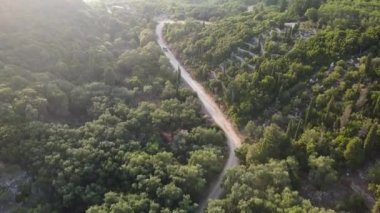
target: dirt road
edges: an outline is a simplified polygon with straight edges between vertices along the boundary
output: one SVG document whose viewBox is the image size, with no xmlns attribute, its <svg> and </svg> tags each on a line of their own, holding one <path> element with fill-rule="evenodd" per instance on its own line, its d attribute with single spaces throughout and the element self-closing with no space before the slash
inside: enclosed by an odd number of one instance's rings
<svg viewBox="0 0 380 213">
<path fill-rule="evenodd" d="M 233 125 L 227 118 L 225 114 L 223 113 L 210 95 L 206 93 L 206 92 L 202 85 L 192 78 L 188 71 L 184 68 L 176 58 L 164 40 L 162 32 L 165 24 L 176 23 L 170 20 L 160 21 L 156 27 L 157 41 L 161 48 L 165 49 L 164 53 L 169 60 L 174 69 L 177 70 L 179 66 L 181 70 L 181 76 L 186 83 L 196 92 L 199 98 L 205 109 L 209 115 L 214 121 L 224 132 L 226 136 L 229 149 L 229 153 L 227 161 L 221 173 L 213 183 L 208 193 L 209 193 L 207 197 L 200 203 L 199 210 L 202 213 L 209 199 L 215 199 L 220 197 L 224 190 L 221 187 L 222 181 L 227 169 L 231 168 L 237 165 L 238 161 L 234 151 L 236 148 L 240 146 L 242 141 L 238 133 L 235 129 Z"/>
</svg>

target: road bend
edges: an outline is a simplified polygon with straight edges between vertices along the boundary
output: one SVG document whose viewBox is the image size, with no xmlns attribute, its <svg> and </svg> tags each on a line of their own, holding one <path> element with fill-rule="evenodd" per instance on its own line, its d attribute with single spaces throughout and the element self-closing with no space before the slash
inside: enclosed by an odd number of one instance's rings
<svg viewBox="0 0 380 213">
<path fill-rule="evenodd" d="M 221 186 L 222 182 L 227 170 L 237 165 L 238 164 L 238 160 L 235 154 L 234 150 L 240 146 L 242 142 L 242 140 L 239 134 L 225 114 L 221 110 L 210 95 L 206 91 L 202 85 L 192 78 L 188 71 L 182 65 L 169 48 L 163 37 L 163 29 L 166 23 L 167 24 L 177 23 L 171 20 L 167 20 L 163 21 L 159 21 L 156 27 L 157 41 L 159 45 L 162 49 L 165 49 L 164 54 L 169 60 L 171 65 L 173 66 L 174 70 L 181 69 L 181 76 L 185 82 L 189 85 L 192 90 L 195 91 L 202 104 L 204 108 L 208 114 L 219 127 L 223 130 L 226 137 L 229 151 L 228 158 L 221 173 L 219 175 L 212 183 L 208 191 L 208 195 L 200 202 L 199 207 L 199 212 L 203 212 L 207 204 L 210 199 L 215 199 L 219 198 L 223 194 L 223 190 Z"/>
</svg>

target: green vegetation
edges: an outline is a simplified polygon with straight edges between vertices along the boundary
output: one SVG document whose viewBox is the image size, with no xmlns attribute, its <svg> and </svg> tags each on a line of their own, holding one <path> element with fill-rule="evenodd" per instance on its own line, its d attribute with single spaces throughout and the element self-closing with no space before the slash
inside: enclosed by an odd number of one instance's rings
<svg viewBox="0 0 380 213">
<path fill-rule="evenodd" d="M 153 19 L 159 17 L 170 17 L 170 18 L 183 20 L 188 19 L 194 19 L 206 21 L 213 21 L 221 19 L 227 16 L 231 16 L 239 14 L 246 11 L 248 6 L 253 5 L 259 2 L 261 0 L 179 0 L 181 1 L 175 0 L 145 1 L 137 0 L 94 0 L 98 2 L 98 6 L 111 5 L 118 5 L 126 3 L 141 12 L 145 18 Z"/>
<path fill-rule="evenodd" d="M 267 163 L 257 165 L 253 164 L 247 167 L 245 166 L 240 166 L 229 171 L 225 180 L 224 187 L 227 193 L 226 198 L 219 200 L 212 201 L 209 203 L 208 212 L 266 212 L 331 212 L 333 211 L 313 207 L 309 201 L 305 200 L 296 192 L 291 190 L 292 174 L 298 170 L 298 166 L 296 160 L 292 158 L 288 158 L 280 161 L 276 160 L 271 160 Z"/>
<path fill-rule="evenodd" d="M 376 164 L 370 167 L 368 171 L 369 185 L 369 190 L 373 192 L 378 199 L 375 204 L 373 210 L 373 212 L 378 212 L 380 209 L 380 163 L 377 162 Z"/>
<path fill-rule="evenodd" d="M 51 0 L 47 1 L 5 0 L 0 7 L 0 194 L 1 210 L 15 212 L 195 212 L 209 185 L 222 169 L 226 154 L 225 138 L 220 129 L 212 125 L 201 113 L 201 107 L 195 94 L 181 85 L 180 71 L 175 72 L 155 41 L 155 20 L 168 17 L 188 21 L 165 26 L 165 38 L 182 63 L 191 69 L 193 74 L 214 96 L 216 100 L 246 136 L 245 144 L 235 151 L 241 165 L 228 171 L 224 179 L 225 196 L 208 203 L 207 212 L 380 212 L 380 165 L 378 161 L 380 150 L 380 4 L 378 0 L 183 0 L 144 1 L 138 0 L 117 0 L 101 1 L 91 7 L 78 0 Z"/>
<path fill-rule="evenodd" d="M 111 15 L 102 9 L 91 9 L 80 1 L 16 1 L 6 0 L 0 8 L 0 120 L 0 161 L 21 165 L 29 176 L 18 188 L 16 199 L 19 205 L 11 211 L 20 212 L 194 212 L 208 183 L 221 169 L 224 161 L 225 141 L 223 134 L 219 129 L 208 124 L 203 116 L 195 94 L 180 85 L 175 74 L 155 41 L 154 30 L 155 24 L 141 13 L 138 7 L 130 9 L 135 16 L 115 12 Z M 0 186 L 0 200 L 8 200 L 9 195 L 7 187 Z"/>
<path fill-rule="evenodd" d="M 165 37 L 182 61 L 192 70 L 192 74 L 208 88 L 230 116 L 244 131 L 247 136 L 246 143 L 236 152 L 244 167 L 231 171 L 225 179 L 226 197 L 220 200 L 213 201 L 209 206 L 209 212 L 238 212 L 256 209 L 261 202 L 260 212 L 292 211 L 286 208 L 308 208 L 294 201 L 291 206 L 282 206 L 273 202 L 267 197 L 260 197 L 255 193 L 264 193 L 269 188 L 255 189 L 251 182 L 246 184 L 244 176 L 257 175 L 255 171 L 248 168 L 278 163 L 291 157 L 295 159 L 298 170 L 286 170 L 290 180 L 282 188 L 273 183 L 268 184 L 268 188 L 275 187 L 274 194 L 281 196 L 287 186 L 290 190 L 299 191 L 314 204 L 338 210 L 352 211 L 362 209 L 365 202 L 354 195 L 346 201 L 341 200 L 341 205 L 324 205 L 323 199 L 319 200 L 302 191 L 302 187 L 309 186 L 316 191 L 328 191 L 331 185 L 343 186 L 345 175 L 354 174 L 366 164 L 376 160 L 380 149 L 379 112 L 380 88 L 379 84 L 380 70 L 380 12 L 379 1 L 307 0 L 279 1 L 266 0 L 254 6 L 253 11 L 225 18 L 208 25 L 194 22 L 166 26 Z M 228 185 L 230 177 L 240 173 L 234 187 Z M 376 193 L 376 184 L 370 184 L 370 188 Z M 279 206 L 278 210 L 271 209 L 270 205 Z M 251 194 L 246 187 L 253 187 Z M 378 201 L 373 211 L 379 206 Z"/>
</svg>

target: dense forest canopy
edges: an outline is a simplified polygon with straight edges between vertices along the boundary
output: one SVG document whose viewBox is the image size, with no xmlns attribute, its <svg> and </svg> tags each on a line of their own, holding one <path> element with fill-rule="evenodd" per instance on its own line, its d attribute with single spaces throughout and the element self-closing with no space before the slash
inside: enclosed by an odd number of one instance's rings
<svg viewBox="0 0 380 213">
<path fill-rule="evenodd" d="M 175 211 L 194 212 L 209 182 L 222 168 L 225 150 L 224 136 L 219 129 L 211 125 L 201 113 L 200 105 L 195 95 L 182 85 L 155 41 L 154 31 L 155 23 L 137 8 L 131 8 L 129 13 L 107 13 L 106 8 L 88 6 L 81 1 L 53 1 L 5 0 L 0 7 L 0 143 L 1 177 L 15 173 L 12 184 L 17 186 L 15 194 L 5 181 L 1 183 L 0 191 L 1 211 L 24 212 L 145 212 L 152 211 L 171 212 Z M 24 173 L 12 172 L 16 170 L 13 165 L 18 165 Z M 12 205 L 14 199 L 18 202 Z"/>
<path fill-rule="evenodd" d="M 43 1 L 21 0 L 2 0 L 0 7 L 0 212 L 86 212 L 90 213 L 121 212 L 196 212 L 199 205 L 207 195 L 209 187 L 223 168 L 227 154 L 226 138 L 222 131 L 205 116 L 196 94 L 183 84 L 178 70 L 172 68 L 164 53 L 168 51 L 157 44 L 155 30 L 158 20 L 170 19 L 175 22 L 164 27 L 165 40 L 181 62 L 208 91 L 243 134 L 246 142 L 236 152 L 240 165 L 226 172 L 222 186 L 225 193 L 220 199 L 210 200 L 205 211 L 210 213 L 259 212 L 380 212 L 380 83 L 380 2 L 376 0 L 166 0 L 159 1 L 137 0 L 55 0 Z"/>
</svg>

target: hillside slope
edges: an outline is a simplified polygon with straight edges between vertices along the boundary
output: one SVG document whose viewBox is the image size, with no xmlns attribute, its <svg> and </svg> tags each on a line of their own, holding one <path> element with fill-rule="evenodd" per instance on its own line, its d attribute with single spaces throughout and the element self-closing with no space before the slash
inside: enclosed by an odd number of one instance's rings
<svg viewBox="0 0 380 213">
<path fill-rule="evenodd" d="M 374 204 L 367 195 L 375 197 L 379 192 L 375 185 L 379 183 L 378 167 L 375 163 L 379 156 L 380 146 L 379 118 L 380 90 L 379 82 L 380 74 L 380 17 L 378 1 L 272 1 L 268 0 L 256 5 L 252 11 L 224 19 L 209 25 L 191 22 L 185 25 L 169 25 L 166 29 L 166 38 L 184 63 L 192 69 L 194 76 L 201 80 L 224 106 L 226 111 L 244 131 L 249 136 L 245 145 L 237 152 L 243 163 L 242 167 L 230 172 L 225 181 L 226 197 L 211 204 L 208 211 L 222 209 L 227 212 L 235 212 L 258 208 L 273 212 L 273 206 L 280 206 L 286 211 L 298 205 L 299 198 L 294 194 L 292 199 L 286 201 L 288 205 L 281 206 L 272 196 L 290 196 L 289 188 L 300 193 L 314 204 L 338 210 L 354 211 L 362 208 L 365 203 L 370 210 Z M 289 166 L 283 170 L 288 174 L 289 179 L 280 185 L 251 177 L 261 166 L 274 168 L 284 163 Z M 363 195 L 355 195 L 351 186 L 361 184 Z M 281 178 L 276 174 L 265 174 L 265 177 Z M 377 203 L 372 211 L 376 212 L 379 204 Z M 366 191 L 369 182 L 370 188 L 371 192 Z M 252 184 L 256 181 L 262 184 Z"/>
</svg>

